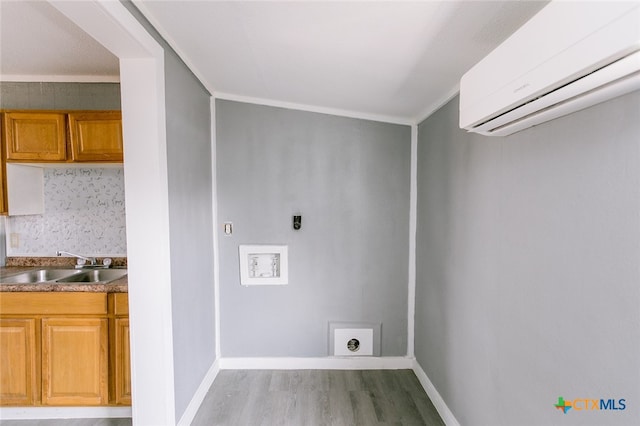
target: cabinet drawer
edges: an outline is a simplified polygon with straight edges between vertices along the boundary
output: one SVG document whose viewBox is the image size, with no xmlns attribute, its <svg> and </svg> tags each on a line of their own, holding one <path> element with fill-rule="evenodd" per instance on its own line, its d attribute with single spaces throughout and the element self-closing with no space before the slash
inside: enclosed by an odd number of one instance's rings
<svg viewBox="0 0 640 426">
<path fill-rule="evenodd" d="M 116 316 L 129 316 L 128 297 L 128 293 L 110 293 L 109 296 L 109 312 Z"/>
<path fill-rule="evenodd" d="M 40 292 L 0 292 L 0 312 L 3 316 L 10 315 L 49 315 L 53 314 L 76 315 L 107 315 L 107 295 L 104 293 L 62 293 Z"/>
</svg>

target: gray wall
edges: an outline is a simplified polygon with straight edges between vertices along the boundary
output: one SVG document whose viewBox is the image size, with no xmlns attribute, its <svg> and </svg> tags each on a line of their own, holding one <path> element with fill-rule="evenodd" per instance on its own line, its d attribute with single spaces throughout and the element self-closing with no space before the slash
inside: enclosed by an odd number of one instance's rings
<svg viewBox="0 0 640 426">
<path fill-rule="evenodd" d="M 120 110 L 120 85 L 116 83 L 67 83 L 45 82 L 0 82 L 0 108 L 9 109 L 44 109 L 93 110 Z"/>
<path fill-rule="evenodd" d="M 181 418 L 207 372 L 215 361 L 215 304 L 213 271 L 212 170 L 210 95 L 188 68 L 139 12 L 130 2 L 122 2 L 132 14 L 165 49 L 165 81 L 169 207 L 170 233 L 174 373 L 176 422 Z"/>
<path fill-rule="evenodd" d="M 458 130 L 458 97 L 419 125 L 418 174 L 418 218 L 415 356 L 460 423 L 465 425 L 638 424 L 637 403 L 640 399 L 640 268 L 640 91 L 505 138 L 488 138 Z M 553 407 L 560 395 L 569 400 L 580 398 L 626 398 L 627 411 L 571 412 L 565 415 Z"/>
<path fill-rule="evenodd" d="M 407 342 L 407 300 L 410 149 L 410 127 L 270 107 L 218 100 L 216 104 L 219 221 L 233 221 L 233 236 L 220 236 L 221 339 L 222 355 L 227 357 L 328 356 L 328 321 L 369 321 L 382 323 L 381 352 L 383 356 L 405 355 Z M 285 286 L 241 287 L 239 278 L 238 249 L 239 244 L 289 244 L 289 284 Z M 302 230 L 292 230 L 292 216 L 295 212 L 302 214 Z"/>
<path fill-rule="evenodd" d="M 169 54 L 165 59 L 167 114 L 167 139 L 170 233 L 175 384 L 176 388 L 176 416 L 180 418 L 208 370 L 215 361 L 215 305 L 213 267 L 213 240 L 211 127 L 210 96 L 199 84 L 195 78 L 175 56 Z"/>
</svg>

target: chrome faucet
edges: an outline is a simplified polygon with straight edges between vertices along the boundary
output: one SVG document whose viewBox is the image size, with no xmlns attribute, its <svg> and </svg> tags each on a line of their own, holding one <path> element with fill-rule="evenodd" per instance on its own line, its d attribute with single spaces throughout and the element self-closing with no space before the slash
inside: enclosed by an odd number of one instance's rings
<svg viewBox="0 0 640 426">
<path fill-rule="evenodd" d="M 87 257 L 64 251 L 58 251 L 56 252 L 57 256 L 61 256 L 65 254 L 75 257 L 79 259 L 78 263 L 79 265 L 83 265 L 85 263 L 79 260 L 88 261 L 92 266 L 97 264 L 96 258 L 94 257 Z"/>
</svg>

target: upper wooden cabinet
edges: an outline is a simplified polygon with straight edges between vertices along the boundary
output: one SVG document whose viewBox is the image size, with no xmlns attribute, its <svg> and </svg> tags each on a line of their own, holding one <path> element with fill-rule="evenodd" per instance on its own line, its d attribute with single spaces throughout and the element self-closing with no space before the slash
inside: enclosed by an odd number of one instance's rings
<svg viewBox="0 0 640 426">
<path fill-rule="evenodd" d="M 8 212 L 6 176 L 6 168 L 4 156 L 5 149 L 4 148 L 4 138 L 0 137 L 0 215 L 6 215 Z M 0 118 L 0 134 L 2 133 L 2 129 L 5 127 Z"/>
<path fill-rule="evenodd" d="M 123 162 L 123 142 L 121 120 L 121 113 L 117 111 L 6 111 L 3 115 L 3 140 L 5 147 L 5 161 L 13 162 Z"/>
<path fill-rule="evenodd" d="M 5 164 L 3 160 L 0 160 L 0 215 L 6 215 L 8 212 L 7 194 L 6 181 L 6 177 Z"/>
<path fill-rule="evenodd" d="M 102 162 L 106 161 L 123 162 L 123 142 L 121 120 L 121 112 L 81 112 L 68 114 L 69 122 L 69 129 L 72 161 L 83 162 Z"/>
<path fill-rule="evenodd" d="M 4 136 L 7 160 L 24 161 L 65 161 L 67 156 L 66 145 L 66 114 L 62 113 L 38 112 L 6 112 L 4 116 Z"/>
</svg>

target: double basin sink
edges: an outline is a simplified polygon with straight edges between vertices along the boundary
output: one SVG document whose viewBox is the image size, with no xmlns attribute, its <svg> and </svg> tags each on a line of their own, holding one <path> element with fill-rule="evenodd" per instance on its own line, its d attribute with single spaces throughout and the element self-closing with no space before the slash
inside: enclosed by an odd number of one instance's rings
<svg viewBox="0 0 640 426">
<path fill-rule="evenodd" d="M 123 277 L 127 274 L 127 269 L 38 269 L 19 273 L 4 277 L 0 277 L 0 282 L 10 284 L 69 283 L 105 284 Z"/>
</svg>

